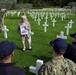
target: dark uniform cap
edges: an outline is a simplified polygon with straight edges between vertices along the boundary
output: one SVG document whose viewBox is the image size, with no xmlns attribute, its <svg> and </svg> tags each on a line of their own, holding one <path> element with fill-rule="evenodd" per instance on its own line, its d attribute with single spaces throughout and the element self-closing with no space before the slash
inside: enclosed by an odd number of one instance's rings
<svg viewBox="0 0 76 75">
<path fill-rule="evenodd" d="M 70 34 L 70 36 L 76 38 L 76 33 L 72 34 Z"/>
<path fill-rule="evenodd" d="M 65 52 L 67 49 L 67 44 L 64 39 L 58 38 L 54 40 L 52 40 L 50 41 L 50 45 L 54 48 L 55 52 L 60 53 L 65 53 Z"/>
<path fill-rule="evenodd" d="M 10 55 L 16 47 L 15 43 L 13 42 L 6 41 L 2 41 L 1 43 L 0 41 L 0 59 L 1 57 L 4 58 Z"/>
</svg>

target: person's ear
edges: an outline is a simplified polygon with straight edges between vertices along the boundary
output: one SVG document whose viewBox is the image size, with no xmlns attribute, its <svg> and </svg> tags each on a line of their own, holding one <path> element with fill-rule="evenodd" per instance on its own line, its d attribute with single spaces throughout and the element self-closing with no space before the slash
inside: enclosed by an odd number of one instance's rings
<svg viewBox="0 0 76 75">
<path fill-rule="evenodd" d="M 76 39 L 75 37 L 75 41 L 76 43 Z"/>
<path fill-rule="evenodd" d="M 53 47 L 52 48 L 52 52 L 54 52 L 55 51 Z"/>
<path fill-rule="evenodd" d="M 11 57 L 14 56 L 14 52 L 12 52 Z"/>
<path fill-rule="evenodd" d="M 53 46 L 52 48 L 52 52 L 54 50 Z"/>
</svg>

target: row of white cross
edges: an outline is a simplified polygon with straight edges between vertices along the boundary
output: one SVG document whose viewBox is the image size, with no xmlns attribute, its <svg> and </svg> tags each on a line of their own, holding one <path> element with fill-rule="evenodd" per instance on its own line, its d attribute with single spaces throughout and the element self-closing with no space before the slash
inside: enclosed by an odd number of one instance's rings
<svg viewBox="0 0 76 75">
<path fill-rule="evenodd" d="M 68 30 L 66 30 L 66 35 L 70 34 L 69 33 L 69 29 L 72 28 L 72 24 L 74 23 L 71 19 L 68 24 L 66 24 L 68 25 L 64 27 Z M 43 25 L 44 27 L 44 32 L 48 31 L 47 30 L 47 27 L 48 25 L 46 21 Z M 54 18 L 52 22 L 53 22 L 53 28 L 55 25 L 56 20 Z"/>
<path fill-rule="evenodd" d="M 16 15 L 15 14 L 19 17 L 21 13 L 20 11 L 7 11 L 7 13 L 5 13 L 5 16 L 11 15 L 12 16 Z"/>
<path fill-rule="evenodd" d="M 43 64 L 43 60 L 39 60 L 39 58 L 36 62 L 36 68 L 35 66 L 31 66 L 29 67 L 29 71 L 37 75 L 38 75 L 38 71 Z M 72 23 L 75 23 L 71 20 L 67 25 L 67 26 L 64 27 L 67 28 L 67 31 L 66 33 L 68 36 L 69 28 L 72 28 Z M 57 38 L 60 38 L 67 39 L 67 36 L 64 36 L 64 32 L 62 31 L 61 30 L 60 35 L 57 35 Z M 46 24 L 46 21 L 44 25 L 43 23 L 43 26 L 49 26 Z M 46 31 L 46 27 L 44 29 L 45 33 Z"/>
<path fill-rule="evenodd" d="M 69 29 L 73 28 L 72 27 L 73 22 L 74 23 L 71 19 L 67 25 L 66 27 L 65 25 L 66 31 L 66 35 L 69 35 Z M 67 36 L 64 36 L 64 32 L 62 31 L 61 30 L 60 35 L 57 35 L 57 38 L 67 39 Z"/>
<path fill-rule="evenodd" d="M 69 35 L 69 29 L 72 28 L 72 24 L 74 23 L 71 19 L 70 21 L 67 25 L 67 26 L 64 27 L 68 30 L 66 30 L 66 35 Z M 7 38 L 7 31 L 10 31 L 6 28 L 5 24 L 2 30 L 4 31 L 4 37 Z M 47 26 L 49 26 L 46 21 L 43 25 L 44 27 L 44 32 L 48 31 L 47 30 Z M 60 37 L 64 37 L 61 35 L 63 35 L 62 31 L 60 35 L 62 36 Z M 57 37 L 58 37 L 58 36 L 57 35 Z"/>
<path fill-rule="evenodd" d="M 70 34 L 69 33 L 69 29 L 72 28 L 72 24 L 74 23 L 71 19 L 68 24 L 66 24 L 68 25 L 64 27 L 68 30 L 66 30 L 66 35 Z M 44 32 L 47 32 L 47 26 L 50 26 L 47 24 L 47 20 L 49 18 L 46 16 L 45 18 L 46 20 L 43 25 L 44 27 Z M 5 25 L 3 29 L 4 33 L 4 37 L 7 38 L 7 32 L 8 30 Z M 54 19 L 52 20 L 53 24 L 53 27 L 55 27 L 56 20 Z M 38 19 L 38 25 L 40 25 L 40 21 L 41 21 L 39 17 Z M 48 15 L 48 13 L 45 14 Z M 61 32 L 61 34 L 62 34 L 62 33 Z"/>
<path fill-rule="evenodd" d="M 36 62 L 36 68 L 35 66 L 31 66 L 29 67 L 29 71 L 37 75 L 38 75 L 38 71 L 41 66 L 42 66 L 43 62 L 43 61 L 38 59 Z M 66 28 L 66 35 L 69 35 L 69 29 L 73 28 L 72 27 L 73 22 L 74 23 L 71 19 L 64 28 Z M 47 32 L 47 28 L 49 25 L 47 23 L 48 16 L 45 16 L 45 21 L 43 25 L 44 27 L 44 32 Z M 68 39 L 67 38 L 67 36 L 64 36 L 64 32 L 62 31 L 61 30 L 60 35 L 57 35 L 56 38 Z M 52 24 L 53 22 L 53 27 L 55 27 L 56 19 L 55 21 L 55 17 L 54 20 L 52 17 L 54 16 L 51 16 Z M 36 15 L 35 18 L 35 22 L 37 18 L 38 24 L 39 26 L 40 24 L 41 19 L 39 17 L 38 20 Z M 63 18 L 64 20 L 66 16 L 64 14 L 61 18 L 62 22 L 63 20 Z"/>
<path fill-rule="evenodd" d="M 36 74 L 37 75 L 38 75 L 38 71 L 42 65 L 43 63 L 43 61 L 38 59 L 36 62 L 36 66 L 31 66 L 29 67 L 29 71 Z M 70 20 L 67 25 L 66 27 L 65 25 L 66 31 L 66 35 L 69 35 L 69 29 L 73 28 L 72 27 L 72 24 L 75 23 L 71 20 Z M 43 25 L 44 27 L 44 32 L 47 32 L 47 26 L 49 26 L 47 23 L 48 15 L 47 17 L 48 13 L 47 13 L 45 17 L 45 21 Z M 62 31 L 61 30 L 60 35 L 55 36 L 58 38 L 68 39 L 67 38 L 67 36 L 64 36 L 64 32 Z M 6 26 L 5 24 L 2 30 L 4 31 L 4 37 L 7 38 L 7 32 L 9 31 Z M 56 16 L 54 13 L 55 17 L 54 15 L 55 18 L 52 18 L 54 17 L 50 14 L 51 19 L 53 24 L 53 27 L 55 27 L 56 19 L 55 21 Z M 40 21 L 41 21 L 42 18 L 43 20 L 43 16 L 45 15 L 41 15 L 41 19 L 40 18 L 37 19 L 37 16 L 34 17 L 35 21 L 37 20 L 38 22 L 38 25 L 40 25 Z M 64 18 L 65 20 L 66 15 L 62 15 L 61 18 L 62 22 Z M 20 12 L 18 12 L 18 17 L 20 14 Z M 32 17 L 32 14 L 31 15 Z"/>
<path fill-rule="evenodd" d="M 32 19 L 34 19 L 36 21 L 37 20 L 37 21 L 41 21 L 43 19 L 43 17 L 45 18 L 46 21 L 48 19 L 48 16 L 50 16 L 51 20 L 53 20 L 54 17 L 56 19 L 56 17 L 60 17 L 62 21 L 67 18 L 66 17 L 68 17 L 71 13 L 65 13 L 65 12 L 59 13 L 59 12 L 55 13 L 54 12 L 30 12 L 28 13 L 32 17 Z M 45 16 L 45 17 L 44 17 Z"/>
<path fill-rule="evenodd" d="M 47 27 L 50 26 L 47 24 L 47 19 L 48 19 L 48 12 L 45 13 L 46 12 L 42 13 L 42 12 L 39 14 L 39 12 L 36 13 L 36 12 L 32 12 L 31 13 L 29 12 L 30 16 L 34 19 L 35 19 L 36 22 L 36 18 L 38 22 L 38 25 L 40 25 L 41 20 L 39 16 L 42 16 L 43 15 L 44 16 L 45 15 L 45 18 L 44 17 L 45 21 L 43 25 L 44 26 L 44 32 L 47 32 Z M 59 15 L 61 15 L 61 19 L 63 21 L 63 19 L 65 19 L 66 18 L 66 15 L 64 11 L 63 13 L 59 13 L 59 12 L 58 13 L 54 13 L 54 12 L 50 13 L 50 16 L 52 21 L 51 20 L 53 27 L 55 27 L 55 25 L 57 21 L 55 19 L 57 15 L 58 15 L 59 18 Z M 75 23 L 71 19 L 67 25 L 67 26 L 64 27 L 66 28 L 66 35 L 69 35 L 69 29 L 71 29 L 72 28 L 72 24 Z M 60 32 L 60 36 L 59 37 L 61 36 L 61 38 L 68 39 L 63 37 L 65 37 L 64 35 L 64 32 L 63 31 Z M 37 15 L 38 15 L 38 19 L 37 19 Z M 54 16 L 55 18 L 52 18 Z M 68 37 L 66 36 L 66 37 Z M 63 36 L 62 35 L 63 35 Z M 57 36 L 58 37 L 58 36 Z"/>
</svg>

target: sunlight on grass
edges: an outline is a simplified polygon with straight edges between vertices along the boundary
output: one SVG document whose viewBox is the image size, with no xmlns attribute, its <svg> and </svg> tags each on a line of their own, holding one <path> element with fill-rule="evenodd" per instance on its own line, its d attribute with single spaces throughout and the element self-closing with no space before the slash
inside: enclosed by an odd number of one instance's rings
<svg viewBox="0 0 76 75">
<path fill-rule="evenodd" d="M 66 32 L 66 29 L 63 27 L 66 26 L 68 21 L 71 19 L 73 19 L 73 20 L 75 23 L 74 22 L 73 27 L 74 28 L 70 29 L 70 33 L 74 33 L 76 30 L 76 24 L 75 26 L 76 22 L 76 19 L 75 21 L 74 16 L 72 16 L 69 18 L 63 21 L 62 22 L 59 18 L 55 19 L 57 20 L 56 26 L 54 27 L 53 28 L 52 23 L 49 17 L 48 21 L 49 27 L 47 27 L 47 31 L 46 33 L 42 30 L 45 28 L 41 25 L 45 22 L 44 21 L 43 19 L 40 26 L 38 26 L 36 21 L 35 23 L 34 20 L 26 13 L 27 16 L 31 26 L 32 32 L 34 32 L 34 35 L 32 35 L 32 50 L 34 51 L 30 51 L 28 50 L 24 52 L 22 50 L 22 46 L 20 37 L 17 31 L 17 26 L 19 21 L 20 23 L 20 17 L 15 16 L 17 15 L 13 16 L 9 16 L 5 17 L 5 24 L 9 30 L 8 34 L 8 38 L 6 39 L 4 37 L 3 31 L 1 34 L 0 32 L 0 41 L 4 40 L 9 40 L 15 42 L 17 46 L 17 48 L 15 50 L 15 54 L 12 60 L 14 62 L 16 62 L 16 65 L 22 67 L 24 70 L 27 74 L 28 75 L 35 75 L 31 73 L 29 73 L 29 66 L 34 65 L 36 65 L 36 63 L 35 63 L 37 59 L 41 59 L 45 61 L 43 62 L 47 62 L 49 59 L 50 61 L 50 59 L 52 55 L 50 44 L 49 45 L 50 40 L 55 39 L 57 34 L 58 36 L 60 33 L 60 31 L 62 31 Z M 66 41 L 69 43 L 71 43 L 71 39 L 68 35 L 68 39 Z M 24 69 L 23 67 L 24 65 L 25 67 Z"/>
</svg>

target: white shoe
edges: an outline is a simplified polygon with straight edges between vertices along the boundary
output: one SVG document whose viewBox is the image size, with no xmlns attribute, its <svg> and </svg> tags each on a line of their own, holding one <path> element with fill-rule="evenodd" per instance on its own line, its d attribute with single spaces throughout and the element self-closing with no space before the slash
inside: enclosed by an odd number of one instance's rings
<svg viewBox="0 0 76 75">
<path fill-rule="evenodd" d="M 24 51 L 27 49 L 23 48 L 23 52 Z"/>
</svg>

